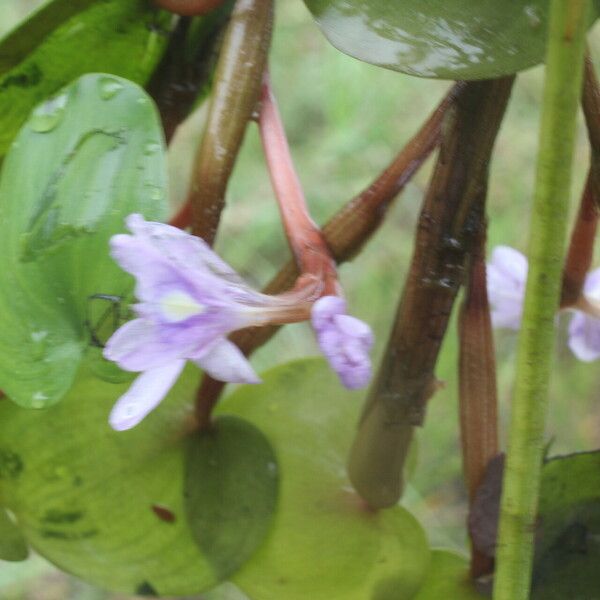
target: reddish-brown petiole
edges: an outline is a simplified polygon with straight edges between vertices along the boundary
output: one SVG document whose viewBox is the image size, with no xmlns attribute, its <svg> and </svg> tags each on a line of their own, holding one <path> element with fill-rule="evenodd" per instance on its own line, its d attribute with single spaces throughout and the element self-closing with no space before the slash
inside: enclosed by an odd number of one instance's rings
<svg viewBox="0 0 600 600">
<path fill-rule="evenodd" d="M 155 5 L 176 14 L 183 16 L 195 16 L 204 15 L 214 10 L 224 3 L 224 0 L 154 0 Z"/>
</svg>

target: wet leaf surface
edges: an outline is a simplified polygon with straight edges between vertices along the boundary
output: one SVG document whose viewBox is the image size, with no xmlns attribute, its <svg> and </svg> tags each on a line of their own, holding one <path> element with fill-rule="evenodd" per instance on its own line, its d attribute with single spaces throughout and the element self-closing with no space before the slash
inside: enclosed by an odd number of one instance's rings
<svg viewBox="0 0 600 600">
<path fill-rule="evenodd" d="M 413 75 L 447 79 L 486 79 L 514 73 L 542 62 L 544 57 L 549 3 L 544 0 L 481 0 L 474 2 L 463 0 L 336 0 L 305 0 L 321 29 L 332 44 L 342 51 L 363 61 Z M 596 14 L 599 5 L 595 2 Z"/>
<path fill-rule="evenodd" d="M 149 218 L 160 219 L 166 215 L 166 182 L 163 138 L 158 116 L 148 96 L 135 84 L 108 75 L 92 74 L 83 77 L 35 109 L 14 143 L 4 163 L 0 181 L 0 248 L 5 267 L 0 271 L 0 386 L 12 400 L 23 406 L 40 408 L 57 402 L 69 388 L 82 356 L 100 338 L 106 339 L 127 317 L 119 300 L 132 290 L 133 279 L 120 269 L 108 254 L 108 241 L 113 234 L 124 230 L 124 217 L 137 211 Z M 119 378 L 97 351 L 96 360 L 100 374 L 105 370 L 107 379 Z"/>
</svg>

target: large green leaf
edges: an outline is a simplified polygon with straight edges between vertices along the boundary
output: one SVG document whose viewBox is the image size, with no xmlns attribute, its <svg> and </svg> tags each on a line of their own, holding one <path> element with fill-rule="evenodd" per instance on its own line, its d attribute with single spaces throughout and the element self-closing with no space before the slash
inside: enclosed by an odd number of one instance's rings
<svg viewBox="0 0 600 600">
<path fill-rule="evenodd" d="M 219 576 L 214 567 L 214 556 L 204 555 L 190 533 L 184 506 L 184 458 L 195 440 L 186 435 L 200 373 L 190 365 L 165 401 L 133 430 L 116 433 L 106 423 L 110 407 L 128 385 L 95 380 L 85 362 L 74 386 L 60 404 L 40 411 L 27 410 L 8 402 L 0 403 L 0 501 L 14 513 L 31 547 L 63 569 L 104 588 L 127 593 L 196 594 L 217 584 Z M 261 429 L 274 448 L 280 469 L 281 485 L 275 521 L 264 543 L 234 578 L 253 600 L 306 600 L 401 600 L 411 598 L 418 589 L 429 564 L 429 552 L 423 531 L 408 512 L 399 507 L 373 514 L 350 489 L 343 466 L 361 401 L 357 394 L 345 392 L 323 361 L 309 360 L 289 364 L 266 375 L 264 385 L 242 388 L 224 401 L 222 411 L 245 418 Z M 207 598 L 239 596 L 231 585 L 208 594 Z"/>
<path fill-rule="evenodd" d="M 413 517 L 401 507 L 378 512 L 371 511 L 351 488 L 345 472 L 345 463 L 361 404 L 360 393 L 345 391 L 323 360 L 303 360 L 280 367 L 267 374 L 261 386 L 244 386 L 223 401 L 218 410 L 220 414 L 233 414 L 250 421 L 264 433 L 274 447 L 280 469 L 279 502 L 273 525 L 265 542 L 232 580 L 254 600 L 401 600 L 411 598 L 418 589 L 429 563 L 429 552 L 423 531 Z"/>
<path fill-rule="evenodd" d="M 549 4 L 547 0 L 418 0 L 305 0 L 324 33 L 333 45 L 345 53 L 372 64 L 419 76 L 452 79 L 480 79 L 496 77 L 516 72 L 542 62 L 545 52 L 546 29 Z"/>
<path fill-rule="evenodd" d="M 189 524 L 194 537 L 221 580 L 225 579 L 245 563 L 263 541 L 271 525 L 276 505 L 278 486 L 278 469 L 273 449 L 262 433 L 248 422 L 233 416 L 225 416 L 216 420 L 213 429 L 194 435 L 190 441 L 186 462 L 186 471 L 184 495 Z"/>
<path fill-rule="evenodd" d="M 532 599 L 537 600 L 596 600 L 600 599 L 600 500 L 600 452 L 590 452 L 554 458 L 545 464 L 542 474 L 539 514 L 539 531 L 534 574 Z"/>
<path fill-rule="evenodd" d="M 11 561 L 21 561 L 26 559 L 28 555 L 28 548 L 22 533 L 17 526 L 9 517 L 4 508 L 0 507 L 0 560 Z"/>
<path fill-rule="evenodd" d="M 157 113 L 145 92 L 134 84 L 108 75 L 92 74 L 83 77 L 37 108 L 17 137 L 3 166 L 0 184 L 0 254 L 4 263 L 0 275 L 0 387 L 17 403 L 30 407 L 42 407 L 58 401 L 69 388 L 91 336 L 87 322 L 91 296 L 97 294 L 125 294 L 133 281 L 108 256 L 108 241 L 111 235 L 124 229 L 124 217 L 134 211 L 159 220 L 166 215 L 164 145 Z"/>
<path fill-rule="evenodd" d="M 49 2 L 0 42 L 0 157 L 4 155 L 11 141 L 33 107 L 80 75 L 90 72 L 107 72 L 144 84 L 151 75 L 167 44 L 168 32 L 172 17 L 154 8 L 152 2 L 144 0 L 54 0 Z"/>
<path fill-rule="evenodd" d="M 190 365 L 164 402 L 137 427 L 127 432 L 112 432 L 107 423 L 109 410 L 128 385 L 98 381 L 84 368 L 75 385 L 61 403 L 45 410 L 31 411 L 9 402 L 0 402 L 0 496 L 4 504 L 14 513 L 25 536 L 34 549 L 64 570 L 105 588 L 128 594 L 155 592 L 164 596 L 196 594 L 215 585 L 218 581 L 210 561 L 204 558 L 189 532 L 182 491 L 184 482 L 185 422 L 189 416 L 199 378 L 198 370 Z"/>
<path fill-rule="evenodd" d="M 413 600 L 483 600 L 487 597 L 478 592 L 469 577 L 469 565 L 466 559 L 455 553 L 444 550 L 433 550 L 431 554 L 431 562 L 423 584 L 418 593 L 414 596 Z"/>
</svg>

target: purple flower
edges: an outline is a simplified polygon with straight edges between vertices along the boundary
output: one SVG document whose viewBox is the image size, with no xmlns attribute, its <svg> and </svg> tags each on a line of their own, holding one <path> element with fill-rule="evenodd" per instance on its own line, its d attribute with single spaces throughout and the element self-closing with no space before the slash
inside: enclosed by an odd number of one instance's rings
<svg viewBox="0 0 600 600">
<path fill-rule="evenodd" d="M 491 260 L 487 266 L 487 285 L 491 311 L 492 326 L 496 328 L 507 328 L 516 330 L 520 329 L 528 267 L 527 259 L 518 251 L 506 246 L 498 246 L 493 250 Z"/>
<path fill-rule="evenodd" d="M 587 274 L 583 292 L 583 297 L 578 303 L 569 326 L 569 346 L 574 355 L 579 359 L 586 362 L 590 362 L 600 358 L 600 268 Z"/>
<path fill-rule="evenodd" d="M 336 372 L 346 388 L 353 389 L 364 387 L 368 382 L 371 375 L 371 367 L 369 352 L 373 344 L 373 335 L 370 327 L 360 320 L 346 314 L 346 303 L 343 298 L 336 296 L 324 296 L 314 303 L 312 311 L 312 323 L 315 330 L 320 348 L 332 367 Z"/>
<path fill-rule="evenodd" d="M 499 328 L 520 329 L 528 267 L 527 260 L 520 252 L 505 246 L 499 246 L 494 249 L 487 271 L 488 280 L 487 285 L 493 326 Z M 600 268 L 587 274 L 582 296 L 574 306 L 567 309 L 573 314 L 568 330 L 569 338 L 568 345 L 575 356 L 582 361 L 589 362 L 600 358 Z"/>
<path fill-rule="evenodd" d="M 252 289 L 200 239 L 168 225 L 145 221 L 142 216 L 133 214 L 125 222 L 133 235 L 119 234 L 111 238 L 111 254 L 121 267 L 136 278 L 135 294 L 141 302 L 133 307 L 138 317 L 117 330 L 105 346 L 104 355 L 125 370 L 142 372 L 129 389 L 116 403 L 108 420 L 115 430 L 124 430 L 133 427 L 158 405 L 178 378 L 187 360 L 192 361 L 214 378 L 227 382 L 256 383 L 260 381 L 250 364 L 238 348 L 224 337 L 231 332 L 245 327 L 304 320 L 308 317 L 311 305 L 316 293 L 315 286 L 304 286 L 302 290 L 274 296 L 262 294 Z"/>
</svg>

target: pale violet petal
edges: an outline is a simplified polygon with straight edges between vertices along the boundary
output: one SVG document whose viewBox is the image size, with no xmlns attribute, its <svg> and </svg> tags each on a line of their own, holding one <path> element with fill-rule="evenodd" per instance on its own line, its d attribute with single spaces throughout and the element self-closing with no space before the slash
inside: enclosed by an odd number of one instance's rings
<svg viewBox="0 0 600 600">
<path fill-rule="evenodd" d="M 507 328 L 518 330 L 521 324 L 527 273 L 527 260 L 521 253 L 507 246 L 497 246 L 492 253 L 491 261 L 487 266 L 487 287 L 490 305 L 492 324 L 494 328 Z"/>
<path fill-rule="evenodd" d="M 600 319 L 588 316 L 580 311 L 575 311 L 569 326 L 569 346 L 574 355 L 580 360 L 587 362 L 592 362 L 600 357 Z"/>
<path fill-rule="evenodd" d="M 109 423 L 112 428 L 118 431 L 126 430 L 135 426 L 145 418 L 163 399 L 177 380 L 185 364 L 185 360 L 177 360 L 169 363 L 164 366 L 146 371 L 136 379 L 125 394 L 116 402 L 109 416 Z"/>
<path fill-rule="evenodd" d="M 515 282 L 517 282 L 524 286 L 527 277 L 528 269 L 528 262 L 526 257 L 520 252 L 510 247 L 501 245 L 494 248 L 492 252 L 490 263 L 504 273 L 506 277 L 511 279 Z"/>
<path fill-rule="evenodd" d="M 344 369 L 339 372 L 340 378 L 344 386 L 349 389 L 359 389 L 364 387 L 369 383 L 371 376 L 371 365 L 370 361 L 366 361 L 354 366 L 352 369 Z"/>
<path fill-rule="evenodd" d="M 255 372 L 250 363 L 236 345 L 226 339 L 222 339 L 213 345 L 210 350 L 204 353 L 194 361 L 200 368 L 216 380 L 232 383 L 249 383 L 256 384 L 262 381 Z"/>
<path fill-rule="evenodd" d="M 108 341 L 103 352 L 106 359 L 116 362 L 123 369 L 129 371 L 146 371 L 163 365 L 175 359 L 185 358 L 186 350 L 192 349 L 195 339 L 186 346 L 170 343 L 159 338 L 157 328 L 149 321 L 145 319 L 133 319 L 118 329 Z"/>
<path fill-rule="evenodd" d="M 346 304 L 343 299 L 335 296 L 326 296 L 317 301 L 312 311 L 312 322 L 320 348 L 332 368 L 336 372 L 344 386 L 350 389 L 355 389 L 366 386 L 371 376 L 371 364 L 369 353 L 374 340 L 371 328 L 363 322 L 346 314 Z"/>
<path fill-rule="evenodd" d="M 128 228 L 137 236 L 149 244 L 179 266 L 188 270 L 198 270 L 218 277 L 245 288 L 250 289 L 246 283 L 231 266 L 221 259 L 204 240 L 170 225 L 156 222 L 146 221 L 139 215 L 133 214 L 128 217 L 126 221 Z"/>
<path fill-rule="evenodd" d="M 596 269 L 596 270 L 589 272 L 586 278 L 584 288 L 584 293 L 588 300 L 596 303 L 600 302 L 600 269 Z"/>
<path fill-rule="evenodd" d="M 344 299 L 338 296 L 327 295 L 329 296 L 323 296 L 314 303 L 311 312 L 311 319 L 313 327 L 318 331 L 322 329 L 328 325 L 334 316 L 346 313 L 346 303 Z"/>
</svg>

